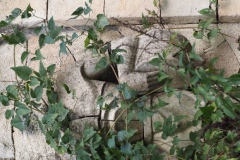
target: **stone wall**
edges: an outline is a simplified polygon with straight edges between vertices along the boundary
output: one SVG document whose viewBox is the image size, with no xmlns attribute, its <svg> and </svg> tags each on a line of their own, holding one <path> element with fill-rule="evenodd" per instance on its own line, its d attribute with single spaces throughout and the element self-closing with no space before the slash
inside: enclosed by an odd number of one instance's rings
<svg viewBox="0 0 240 160">
<path fill-rule="evenodd" d="M 218 6 L 212 6 L 216 11 L 215 23 L 211 27 L 221 29 L 222 35 L 220 35 L 209 43 L 193 38 L 192 33 L 197 24 L 205 16 L 199 15 L 198 10 L 209 7 L 209 0 L 161 0 L 161 9 L 159 10 L 153 5 L 152 1 L 146 0 L 93 0 L 92 7 L 93 11 L 89 18 L 93 18 L 100 13 L 104 14 L 109 18 L 111 25 L 100 35 L 104 40 L 108 41 L 125 36 L 131 36 L 140 34 L 136 30 L 143 28 L 140 21 L 142 13 L 147 14 L 147 9 L 154 10 L 161 18 L 161 22 L 165 28 L 183 34 L 192 43 L 196 42 L 196 51 L 207 59 L 216 56 L 220 57 L 217 65 L 228 69 L 227 76 L 239 71 L 240 52 L 236 40 L 240 34 L 240 0 L 218 0 Z M 21 132 L 15 129 L 10 126 L 10 121 L 5 119 L 4 114 L 7 108 L 0 105 L 0 159 L 32 160 L 39 159 L 59 159 L 60 157 L 46 143 L 38 128 L 29 128 L 28 130 Z M 5 19 L 15 7 L 25 9 L 29 3 L 36 11 L 35 15 L 44 19 L 53 16 L 59 25 L 73 26 L 81 32 L 87 17 L 83 17 L 76 19 L 67 21 L 73 11 L 79 6 L 84 6 L 84 0 L 41 0 L 43 1 L 26 0 L 22 1 L 18 0 L 0 0 L 0 20 Z M 17 46 L 15 54 L 13 46 L 0 42 L 0 91 L 3 91 L 8 84 L 15 81 L 15 76 L 10 67 L 21 64 L 20 59 L 21 54 L 27 46 L 32 53 L 38 46 L 38 38 L 34 36 L 30 30 L 28 35 L 29 39 L 29 43 L 22 46 Z M 46 59 L 42 63 L 47 64 L 57 63 L 57 71 L 66 65 L 74 62 L 72 57 L 58 56 L 58 44 L 46 46 L 41 52 Z M 82 59 L 85 55 L 83 44 L 85 36 L 81 36 L 74 45 L 70 48 L 77 61 Z M 18 24 L 21 27 L 30 27 L 43 21 L 38 18 L 32 18 L 28 20 L 17 19 L 14 23 Z M 69 33 L 73 33 L 73 28 L 65 27 L 64 32 Z M 33 62 L 28 64 L 35 69 L 39 66 Z M 9 29 L 0 29 L 0 33 L 7 33 Z M 70 159 L 70 157 L 66 156 L 61 159 Z M 34 56 L 31 54 L 30 57 Z"/>
</svg>

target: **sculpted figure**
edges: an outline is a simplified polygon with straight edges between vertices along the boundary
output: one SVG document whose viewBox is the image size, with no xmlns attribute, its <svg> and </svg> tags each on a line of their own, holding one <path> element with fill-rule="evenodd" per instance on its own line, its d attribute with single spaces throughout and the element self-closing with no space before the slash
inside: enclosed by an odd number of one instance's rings
<svg viewBox="0 0 240 160">
<path fill-rule="evenodd" d="M 105 96 L 112 91 L 116 85 L 113 80 L 107 80 L 103 77 L 112 77 L 107 74 L 112 72 L 110 66 L 100 71 L 95 71 L 94 68 L 98 60 L 97 58 L 86 59 L 80 61 L 74 65 L 69 66 L 63 69 L 59 74 L 57 80 L 59 84 L 66 83 L 71 89 L 76 89 L 75 98 L 73 99 L 60 87 L 58 89 L 59 94 L 65 105 L 71 112 L 70 116 L 72 121 L 70 125 L 76 132 L 81 132 L 85 122 L 89 122 L 92 125 L 98 128 L 101 127 L 109 126 L 109 123 L 113 122 L 118 115 L 118 108 L 109 112 L 105 111 L 100 111 L 100 109 L 96 102 L 99 95 Z M 138 37 L 125 37 L 111 42 L 111 48 L 113 49 L 117 48 L 126 50 L 126 52 L 119 53 L 124 57 L 124 64 L 120 64 L 116 67 L 120 83 L 127 83 L 131 88 L 137 90 L 141 96 L 142 95 L 157 88 L 162 85 L 157 80 L 158 69 L 148 63 L 151 59 L 156 57 L 164 51 L 168 46 L 170 39 L 173 34 L 172 32 L 165 30 L 152 30 Z M 162 90 L 159 90 L 157 95 L 147 97 L 150 99 L 146 102 L 146 107 L 149 107 L 160 97 L 170 104 L 163 109 L 159 109 L 153 117 L 147 120 L 146 124 L 142 125 L 136 121 L 130 122 L 129 127 L 134 127 L 140 131 L 135 134 L 135 140 L 141 140 L 143 136 L 146 143 L 157 143 L 160 148 L 166 151 L 168 151 L 171 144 L 162 145 L 165 141 L 169 141 L 168 139 L 164 141 L 162 140 L 160 132 L 156 132 L 152 127 L 155 121 L 161 121 L 171 115 L 186 115 L 190 120 L 194 114 L 194 106 L 195 100 L 193 96 L 190 92 L 183 92 L 182 95 L 181 106 L 178 99 L 178 98 L 174 96 L 170 98 L 164 94 Z M 165 73 L 171 76 L 175 88 L 183 88 L 185 84 L 184 80 L 177 72 L 172 70 L 171 67 L 178 65 L 178 59 L 177 58 L 180 48 L 173 45 L 173 47 L 169 49 L 169 53 L 167 57 L 167 62 L 163 69 Z M 185 42 L 188 40 L 181 35 L 177 34 L 173 42 L 170 43 Z M 185 136 L 191 131 L 195 129 L 190 127 L 179 133 L 179 136 Z M 187 51 L 190 51 L 191 47 L 189 43 L 185 48 L 181 48 Z M 115 129 L 122 125 L 120 122 L 115 124 Z"/>
</svg>

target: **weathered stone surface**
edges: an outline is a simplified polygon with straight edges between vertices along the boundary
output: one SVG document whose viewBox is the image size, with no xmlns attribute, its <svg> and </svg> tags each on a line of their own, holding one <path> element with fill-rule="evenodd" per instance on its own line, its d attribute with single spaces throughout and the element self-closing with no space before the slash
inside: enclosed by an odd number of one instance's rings
<svg viewBox="0 0 240 160">
<path fill-rule="evenodd" d="M 142 93 L 146 92 L 152 89 L 156 85 L 162 85 L 156 80 L 157 72 L 156 72 L 157 68 L 149 64 L 149 61 L 157 57 L 160 52 L 161 55 L 168 45 L 168 42 L 173 33 L 167 30 L 152 30 L 138 37 L 125 37 L 121 39 L 112 41 L 111 44 L 111 48 L 121 48 L 127 51 L 118 53 L 124 57 L 124 64 L 117 65 L 118 69 L 119 81 L 122 83 L 127 83 L 132 88 Z M 174 46 L 169 49 L 169 53 L 167 59 L 168 63 L 163 67 L 165 73 L 169 73 L 172 78 L 174 82 L 184 82 L 182 78 L 176 71 L 172 71 L 171 67 L 176 67 L 178 60 L 173 56 L 177 55 L 180 49 Z M 177 35 L 174 42 L 182 41 L 186 41 L 187 39 L 181 35 Z M 185 84 L 180 84 L 175 86 L 180 88 Z M 190 49 L 190 45 L 187 45 L 186 48 L 188 50 Z"/>
<path fill-rule="evenodd" d="M 71 55 L 69 52 L 68 55 L 62 54 L 64 53 L 59 54 L 60 46 L 59 47 L 59 42 L 54 44 L 49 45 L 45 45 L 40 51 L 44 58 L 45 57 L 42 61 L 45 67 L 46 67 L 52 64 L 56 64 L 56 67 L 55 72 L 57 72 L 60 68 L 64 68 L 65 66 L 69 64 L 74 63 L 74 57 L 76 60 L 77 61 L 81 60 L 84 57 L 91 57 L 91 55 L 90 53 L 85 51 L 84 45 L 84 41 L 86 37 L 87 36 L 83 35 L 76 39 L 72 45 L 73 46 L 69 46 L 69 50 L 71 51 Z M 35 57 L 35 52 L 38 48 L 39 49 L 38 39 L 40 39 L 36 36 L 32 36 L 29 40 L 29 47 L 28 47 L 31 54 L 30 57 L 31 58 Z M 35 70 L 39 71 L 39 61 L 30 61 L 29 66 Z M 75 32 L 69 31 L 65 32 L 63 32 L 62 35 L 66 35 L 73 36 L 71 35 Z"/>
<path fill-rule="evenodd" d="M 163 19 L 163 23 L 183 24 L 192 23 L 198 23 L 200 19 L 202 19 L 205 17 L 199 14 L 198 12 L 199 10 L 210 7 L 209 6 L 209 0 L 193 0 L 195 1 L 189 0 L 183 0 L 179 1 L 173 0 L 165 0 L 161 1 L 161 16 Z M 212 8 L 215 8 L 213 5 Z"/>
<path fill-rule="evenodd" d="M 99 124 L 98 126 L 99 120 L 99 118 L 97 117 L 87 117 L 85 118 L 77 119 L 70 122 L 70 129 L 74 134 L 79 136 L 83 135 L 84 129 L 85 126 L 92 127 L 96 128 L 94 129 L 99 129 Z"/>
<path fill-rule="evenodd" d="M 55 153 L 54 149 L 49 146 L 46 142 L 44 135 L 41 132 L 38 126 L 37 121 L 36 124 L 34 123 L 29 126 L 26 130 L 22 132 L 15 128 L 14 129 L 13 137 L 14 139 L 15 155 L 16 157 L 15 158 L 16 160 L 20 160 L 24 159 L 25 160 L 42 159 L 44 160 L 55 159 Z"/>
<path fill-rule="evenodd" d="M 152 119 L 151 117 L 147 117 L 147 118 L 144 122 L 144 134 L 143 132 L 144 136 L 144 142 L 148 144 L 152 143 L 153 141 L 153 130 L 152 125 L 153 127 L 152 123 Z M 151 99 L 150 99 L 146 101 L 145 106 L 146 108 L 150 108 L 151 104 Z"/>
<path fill-rule="evenodd" d="M 23 12 L 27 7 L 30 4 L 32 8 L 36 10 L 35 14 L 37 17 L 46 18 L 46 4 L 47 0 L 40 1 L 26 0 L 23 1 L 19 0 L 2 0 L 1 2 L 0 0 L 1 5 L 0 6 L 1 13 L 0 18 L 0 20 L 5 20 L 7 15 L 8 16 L 9 16 L 14 8 L 20 8 L 22 11 Z M 31 26 L 32 25 L 42 21 L 43 20 L 35 17 L 31 17 L 30 19 L 21 19 L 21 14 L 14 22 L 15 24 Z"/>
<path fill-rule="evenodd" d="M 79 64 L 74 65 L 70 65 L 64 68 L 58 73 L 57 82 L 57 88 L 59 95 L 59 96 L 62 100 L 65 106 L 73 113 L 75 118 L 88 116 L 99 115 L 100 113 L 100 109 L 98 105 L 97 104 L 97 99 L 100 94 L 101 96 L 101 90 L 104 83 L 104 82 L 99 81 L 91 80 L 86 77 L 84 77 L 84 64 L 82 60 Z M 68 85 L 70 89 L 72 89 L 76 90 L 75 95 L 76 95 L 74 99 L 73 100 L 72 95 L 66 93 L 65 88 L 61 87 L 62 83 L 64 83 Z"/>
<path fill-rule="evenodd" d="M 156 13 L 158 13 L 158 11 L 156 7 L 154 5 L 152 1 L 144 0 L 139 1 L 137 0 L 130 0 L 132 1 L 126 0 L 119 1 L 111 0 L 105 0 L 105 15 L 109 18 L 110 18 L 110 23 L 113 24 L 119 24 L 119 22 L 113 19 L 111 19 L 111 17 L 118 19 L 124 23 L 128 22 L 131 24 L 140 24 L 141 20 L 142 13 L 147 16 L 148 12 L 146 9 L 151 10 L 155 10 Z"/>
<path fill-rule="evenodd" d="M 219 0 L 218 3 L 219 7 L 218 11 L 219 17 L 219 21 L 222 22 L 240 22 L 240 9 L 239 11 L 240 5 L 240 1 L 236 0 Z"/>
<path fill-rule="evenodd" d="M 105 128 L 104 130 L 106 134 L 109 130 L 110 129 L 112 129 L 112 131 L 117 132 L 123 130 L 127 129 L 126 128 L 126 125 L 124 121 L 116 121 L 118 122 L 110 121 L 101 121 L 101 128 Z M 143 139 L 143 124 L 139 121 L 130 121 L 128 125 L 128 128 L 133 130 L 137 130 L 138 131 L 134 134 L 132 138 L 130 138 L 130 141 L 134 142 L 138 141 L 142 141 Z"/>
<path fill-rule="evenodd" d="M 182 128 L 178 128 L 178 130 L 176 134 L 177 135 L 179 139 L 185 140 L 189 139 L 189 133 L 192 131 L 196 131 L 197 127 L 186 126 L 185 122 L 187 121 L 185 120 L 192 120 L 194 115 L 196 111 L 194 105 L 195 107 L 195 101 L 196 101 L 195 97 L 191 92 L 183 91 L 182 93 L 180 103 L 181 101 L 181 105 L 180 106 L 178 98 L 174 95 L 171 97 L 166 96 L 168 95 L 160 95 L 160 98 L 164 101 L 170 104 L 162 108 L 158 109 L 152 118 L 152 123 L 159 121 L 163 123 L 164 119 L 168 118 L 170 116 L 178 116 L 180 115 L 187 116 L 187 119 L 182 120 L 182 121 L 178 126 Z M 170 137 L 164 140 L 162 137 L 162 132 L 156 132 L 154 127 L 153 130 L 153 143 L 155 143 L 158 147 L 164 151 L 168 152 L 172 145 L 171 143 L 166 143 L 171 141 L 173 139 Z M 189 141 L 184 141 L 179 143 L 180 148 L 189 144 Z M 153 100 L 153 104 L 157 103 L 158 101 L 158 97 L 156 96 Z"/>
<path fill-rule="evenodd" d="M 13 107 L 11 106 L 3 106 L 0 102 L 0 126 L 1 130 L 0 135 L 0 159 L 5 159 L 7 160 L 16 158 L 14 156 L 14 149 L 12 135 L 12 128 L 10 122 L 10 120 L 7 120 L 5 117 L 5 113 L 7 109 L 11 109 Z M 10 84 L 5 82 L 0 82 L 0 92 L 5 91 L 6 86 Z"/>
<path fill-rule="evenodd" d="M 219 28 L 220 28 L 222 33 L 223 33 L 224 38 L 226 39 L 228 43 L 238 60 L 239 63 L 240 61 L 240 51 L 238 50 L 239 46 L 239 45 L 236 40 L 239 38 L 240 32 L 240 24 L 238 23 L 225 23 L 223 24 L 218 24 Z"/>
<path fill-rule="evenodd" d="M 82 17 L 81 16 L 76 19 L 74 19 L 67 21 L 70 18 L 75 17 L 70 15 L 79 7 L 84 7 L 85 9 L 85 2 L 89 2 L 88 1 L 84 1 L 68 0 L 69 1 L 61 0 L 49 0 L 48 13 L 48 17 L 49 17 L 53 16 L 56 21 L 58 21 L 57 25 L 68 24 L 74 26 L 78 26 L 85 25 L 88 20 L 88 18 L 95 19 L 96 19 L 97 14 L 103 14 L 104 10 L 104 0 L 93 1 L 92 4 L 88 4 L 92 10 L 92 11 L 90 14 L 90 16 L 84 16 L 84 14 L 83 13 L 84 18 Z M 92 24 L 92 21 L 89 21 L 88 24 Z"/>
<path fill-rule="evenodd" d="M 10 120 L 7 120 L 5 117 L 5 113 L 7 109 L 10 109 L 10 107 L 7 107 L 0 105 L 0 126 L 1 130 L 0 137 L 1 137 L 0 140 L 0 159 L 14 159 L 14 148 L 12 138 L 12 128 L 10 124 Z"/>
<path fill-rule="evenodd" d="M 234 53 L 230 47 L 227 42 L 223 42 L 220 46 L 214 49 L 209 51 L 203 55 L 203 57 L 206 61 L 206 65 L 212 58 L 217 57 L 218 57 L 218 61 L 214 64 L 214 67 L 219 70 L 223 69 L 225 70 L 225 74 L 223 74 L 227 77 L 232 75 L 238 73 L 239 69 L 240 69 L 240 65 L 237 58 Z"/>
<path fill-rule="evenodd" d="M 24 48 L 17 46 L 16 45 L 15 53 L 15 60 L 14 58 L 14 46 L 12 45 L 5 44 L 1 44 L 0 47 L 1 62 L 0 65 L 0 81 L 16 81 L 15 77 L 15 73 L 14 72 L 11 68 L 12 67 L 14 67 L 14 59 L 15 61 L 17 66 L 21 65 L 21 61 L 20 63 L 21 58 L 21 54 L 24 50 Z"/>
<path fill-rule="evenodd" d="M 166 29 L 170 29 L 172 32 L 176 32 L 186 37 L 192 45 L 195 43 L 195 51 L 200 55 L 202 55 L 207 51 L 217 47 L 218 46 L 224 41 L 225 41 L 225 38 L 220 34 L 216 35 L 218 36 L 210 40 L 210 43 L 204 36 L 204 40 L 198 39 L 197 39 L 193 36 L 194 30 L 195 29 L 197 28 L 197 24 L 191 24 L 181 25 L 167 24 L 169 25 L 165 25 Z M 219 27 L 216 25 L 211 25 L 210 28 L 212 29 L 216 29 Z"/>
</svg>

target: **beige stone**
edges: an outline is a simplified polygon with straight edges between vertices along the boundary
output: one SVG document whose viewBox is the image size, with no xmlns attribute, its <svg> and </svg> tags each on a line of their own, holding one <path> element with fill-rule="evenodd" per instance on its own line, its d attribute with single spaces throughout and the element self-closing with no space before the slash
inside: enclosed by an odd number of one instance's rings
<svg viewBox="0 0 240 160">
<path fill-rule="evenodd" d="M 186 126 L 186 120 L 191 121 L 193 118 L 196 111 L 195 108 L 195 101 L 196 101 L 195 97 L 191 92 L 183 91 L 182 90 L 180 104 L 178 99 L 174 94 L 172 97 L 168 97 L 166 94 L 162 95 L 159 97 L 154 97 L 153 100 L 153 104 L 157 103 L 159 98 L 168 103 L 170 103 L 168 105 L 162 108 L 158 109 L 152 118 L 152 123 L 159 121 L 163 124 L 164 120 L 170 116 L 175 115 L 173 116 L 178 116 L 183 115 L 181 116 L 186 116 L 188 117 L 180 121 L 178 126 L 182 126 L 176 130 L 178 130 L 176 134 L 180 140 L 188 140 L 189 138 L 189 134 L 191 131 L 195 131 L 199 129 L 196 127 Z M 162 131 L 158 132 L 153 127 L 153 143 L 155 143 L 158 147 L 164 151 L 168 152 L 172 145 L 171 140 L 172 142 L 172 140 L 171 136 L 164 140 L 162 137 Z M 183 141 L 179 143 L 180 147 L 186 146 L 186 145 L 190 144 L 189 141 Z"/>
<path fill-rule="evenodd" d="M 5 113 L 7 109 L 11 109 L 13 107 L 11 106 L 2 106 L 1 102 L 0 104 L 0 126 L 1 130 L 0 135 L 0 159 L 13 159 L 15 158 L 14 153 L 14 149 L 12 135 L 12 128 L 10 122 L 10 120 L 7 120 L 5 117 Z M 0 83 L 0 92 L 5 91 L 6 86 L 10 84 L 11 83 L 1 82 Z"/>
<path fill-rule="evenodd" d="M 13 22 L 16 24 L 27 26 L 30 26 L 39 22 L 44 21 L 40 18 L 46 19 L 46 4 L 47 0 L 39 1 L 27 0 L 21 1 L 23 0 L 3 0 L 1 1 L 0 2 L 0 9 L 1 11 L 0 20 L 5 20 L 6 18 L 6 16 L 10 15 L 13 9 L 16 8 L 20 8 L 22 11 L 23 12 L 27 7 L 30 4 L 33 9 L 35 9 L 35 14 L 37 17 L 41 17 L 39 18 L 33 17 L 32 17 L 29 19 L 21 19 L 21 15 Z"/>
<path fill-rule="evenodd" d="M 22 132 L 17 129 L 14 129 L 14 133 L 13 135 L 14 139 L 15 155 L 16 160 L 20 160 L 24 159 L 25 160 L 42 159 L 44 160 L 55 159 L 55 153 L 54 149 L 49 146 L 46 142 L 44 135 L 41 132 L 39 128 L 33 128 L 33 130 L 27 130 Z"/>
<path fill-rule="evenodd" d="M 68 46 L 70 51 L 71 51 L 71 55 L 68 51 L 68 55 L 62 54 L 64 53 L 59 54 L 60 46 L 59 47 L 59 42 L 54 43 L 56 44 L 46 44 L 40 51 L 44 58 L 42 61 L 45 67 L 46 67 L 52 64 L 56 64 L 56 67 L 55 72 L 69 64 L 75 63 L 74 58 L 78 61 L 87 56 L 92 57 L 90 53 L 85 51 L 84 45 L 84 41 L 86 37 L 86 35 L 81 35 L 80 37 L 76 39 L 72 45 L 73 46 Z M 28 46 L 30 53 L 29 59 L 35 57 L 35 52 L 38 48 L 39 50 L 38 37 L 36 36 L 30 36 Z M 39 71 L 39 61 L 29 61 L 29 66 L 35 70 Z M 71 36 L 75 32 L 71 31 L 66 31 L 68 32 L 63 32 L 62 35 L 67 35 Z M 81 30 L 78 30 L 80 31 L 76 34 L 80 34 Z"/>
<path fill-rule="evenodd" d="M 208 39 L 204 37 L 204 39 L 197 39 L 193 36 L 194 30 L 195 29 L 196 31 L 197 27 L 197 24 L 189 24 L 181 25 L 167 24 L 169 25 L 165 25 L 166 29 L 170 29 L 173 33 L 174 32 L 181 34 L 187 38 L 191 44 L 192 46 L 195 42 L 195 51 L 200 55 L 205 54 L 203 53 L 214 48 L 218 47 L 225 39 L 221 34 L 218 34 L 217 37 L 214 38 L 209 41 Z M 211 29 L 217 29 L 218 27 L 218 26 L 214 24 L 209 27 Z"/>
<path fill-rule="evenodd" d="M 109 130 L 110 129 L 115 132 L 122 131 L 120 130 L 124 130 L 126 129 L 126 125 L 124 121 L 116 121 L 118 122 L 110 121 L 101 121 L 101 128 L 106 128 L 104 129 L 105 135 Z M 143 139 L 143 124 L 139 121 L 130 121 L 128 125 L 128 129 L 137 130 L 137 132 L 133 135 L 134 136 L 130 138 L 130 141 L 134 142 L 138 141 L 142 141 Z"/>
<path fill-rule="evenodd" d="M 21 62 L 21 57 L 20 59 L 22 52 L 26 49 L 22 48 L 24 47 L 16 46 L 15 51 L 15 60 L 14 57 L 14 46 L 3 43 L 3 44 L 0 45 L 1 62 L 0 65 L 0 81 L 16 81 L 15 74 L 11 67 L 14 67 L 14 59 L 17 67 L 18 66 L 22 65 Z"/>
<path fill-rule="evenodd" d="M 219 70 L 223 69 L 225 70 L 225 74 L 223 74 L 227 77 L 231 76 L 233 74 L 239 73 L 238 72 L 240 68 L 240 65 L 238 61 L 236 56 L 226 41 L 219 46 L 219 47 L 209 51 L 204 54 L 203 57 L 206 61 L 207 64 L 212 58 L 217 57 L 218 57 L 218 61 L 214 64 L 214 67 Z"/>
<path fill-rule="evenodd" d="M 69 127 L 71 131 L 80 137 L 82 134 L 83 136 L 84 130 L 85 125 L 87 127 L 94 127 L 95 129 L 99 129 L 98 122 L 98 117 L 87 117 L 85 118 L 77 119 L 70 122 L 70 127 Z"/>
<path fill-rule="evenodd" d="M 209 0 L 193 0 L 195 1 L 189 0 L 183 0 L 179 1 L 173 0 L 163 0 L 161 4 L 161 16 L 163 19 L 163 23 L 185 24 L 188 23 L 198 23 L 200 19 L 206 18 L 200 14 L 198 11 L 202 9 L 210 7 L 209 6 Z M 214 6 L 211 7 L 214 8 Z"/>
<path fill-rule="evenodd" d="M 239 11 L 240 5 L 240 1 L 236 0 L 220 0 L 218 1 L 219 7 L 218 11 L 219 17 L 219 21 L 222 22 L 240 22 L 240 9 Z"/>
<path fill-rule="evenodd" d="M 61 25 L 66 23 L 70 25 L 75 26 L 85 25 L 86 24 L 87 20 L 88 22 L 88 24 L 92 24 L 92 21 L 90 21 L 86 18 L 96 19 L 97 14 L 103 14 L 104 10 L 104 0 L 101 0 L 93 1 L 91 5 L 90 3 L 89 6 L 92 10 L 89 17 L 89 15 L 83 16 L 79 16 L 77 19 L 67 20 L 74 16 L 71 16 L 71 14 L 79 7 L 85 7 L 85 2 L 89 2 L 88 1 L 84 1 L 68 0 L 69 1 L 61 0 L 49 0 L 48 12 L 48 16 L 49 18 L 53 16 L 55 20 L 63 23 L 57 23 L 57 25 Z"/>
<path fill-rule="evenodd" d="M 152 1 L 144 0 L 130 0 L 132 1 L 126 0 L 117 1 L 113 0 L 106 0 L 105 3 L 105 14 L 110 20 L 111 24 L 119 24 L 119 22 L 113 18 L 119 19 L 118 20 L 122 23 L 136 24 L 140 24 L 142 15 L 142 12 L 145 16 L 149 14 L 148 13 L 147 9 L 150 10 L 154 10 L 157 14 L 159 13 L 157 8 L 154 5 Z"/>
<path fill-rule="evenodd" d="M 226 23 L 222 24 L 218 24 L 218 25 L 221 30 L 221 33 L 222 31 L 224 37 L 228 43 L 238 60 L 239 63 L 240 61 L 240 51 L 238 50 L 239 44 L 237 42 L 238 37 L 239 39 L 240 33 L 240 24 L 238 23 Z"/>
</svg>

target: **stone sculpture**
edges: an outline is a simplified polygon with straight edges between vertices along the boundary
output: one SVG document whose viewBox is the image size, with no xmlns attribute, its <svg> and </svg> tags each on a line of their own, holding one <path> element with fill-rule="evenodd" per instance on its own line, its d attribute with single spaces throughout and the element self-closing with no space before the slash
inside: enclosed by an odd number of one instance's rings
<svg viewBox="0 0 240 160">
<path fill-rule="evenodd" d="M 118 108 L 108 111 L 101 111 L 96 101 L 99 95 L 105 96 L 113 90 L 116 85 L 112 82 L 100 81 L 103 74 L 111 71 L 110 66 L 100 71 L 95 71 L 94 68 L 98 60 L 97 57 L 80 61 L 61 70 L 57 79 L 58 83 L 58 87 L 62 83 L 66 83 L 71 88 L 76 89 L 76 96 L 74 99 L 65 92 L 63 88 L 59 87 L 58 89 L 59 94 L 65 105 L 70 111 L 71 122 L 69 127 L 80 135 L 86 122 L 98 128 L 111 126 L 119 113 L 119 109 Z M 158 54 L 162 54 L 163 50 L 168 46 L 170 38 L 173 34 L 172 32 L 165 30 L 152 30 L 138 37 L 125 37 L 111 42 L 111 48 L 113 49 L 117 48 L 126 50 L 126 52 L 119 53 L 124 57 L 124 64 L 117 65 L 118 76 L 120 83 L 126 83 L 133 89 L 137 90 L 140 94 L 144 94 L 162 85 L 162 84 L 157 81 L 157 68 L 151 66 L 148 62 Z M 141 140 L 143 136 L 146 143 L 156 143 L 163 151 L 168 151 L 171 145 L 166 144 L 162 145 L 165 141 L 161 140 L 161 133 L 155 131 L 152 127 L 152 123 L 158 120 L 162 120 L 171 115 L 186 115 L 190 120 L 194 114 L 194 105 L 195 101 L 194 97 L 191 93 L 186 91 L 182 93 L 181 106 L 179 103 L 178 99 L 174 96 L 170 98 L 163 94 L 161 90 L 159 90 L 159 95 L 149 96 L 145 106 L 148 107 L 160 97 L 171 104 L 164 109 L 158 110 L 156 115 L 148 119 L 144 125 L 135 119 L 129 124 L 129 128 L 138 129 L 138 131 L 135 135 L 133 140 Z M 180 50 L 179 47 L 173 46 L 169 51 L 166 64 L 163 69 L 167 74 L 171 76 L 176 88 L 182 88 L 185 84 L 184 79 L 175 71 L 171 70 L 171 67 L 178 65 L 178 61 L 177 57 Z M 196 128 L 189 127 L 183 131 L 178 133 L 178 136 L 186 138 L 187 132 L 188 133 Z M 174 41 L 187 41 L 187 39 L 181 35 L 177 34 Z M 116 124 L 114 128 L 118 131 L 125 122 L 120 120 Z M 188 52 L 191 48 L 189 43 L 184 49 Z"/>
</svg>

